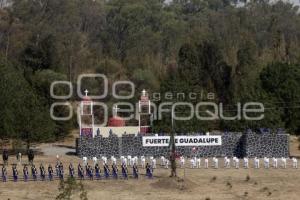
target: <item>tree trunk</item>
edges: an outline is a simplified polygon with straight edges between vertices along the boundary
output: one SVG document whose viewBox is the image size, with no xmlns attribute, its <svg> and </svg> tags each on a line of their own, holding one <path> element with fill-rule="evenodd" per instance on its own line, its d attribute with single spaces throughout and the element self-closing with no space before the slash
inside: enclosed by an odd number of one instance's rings
<svg viewBox="0 0 300 200">
<path fill-rule="evenodd" d="M 176 169 L 176 152 L 175 141 L 174 136 L 174 132 L 172 129 L 171 136 L 171 141 L 170 139 L 171 145 L 170 161 L 171 163 L 171 173 L 170 177 L 175 177 L 177 176 Z"/>
</svg>

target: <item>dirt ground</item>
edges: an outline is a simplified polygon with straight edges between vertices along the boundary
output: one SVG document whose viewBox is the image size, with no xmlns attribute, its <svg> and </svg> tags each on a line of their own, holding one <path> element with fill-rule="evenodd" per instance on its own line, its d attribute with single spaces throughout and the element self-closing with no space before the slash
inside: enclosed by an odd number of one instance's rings
<svg viewBox="0 0 300 200">
<path fill-rule="evenodd" d="M 181 199 L 210 200 L 222 199 L 238 200 L 242 199 L 249 200 L 282 200 L 286 199 L 293 200 L 300 200 L 300 194 L 299 186 L 300 182 L 300 169 L 292 169 L 289 161 L 289 165 L 287 169 L 253 169 L 253 166 L 249 169 L 226 169 L 222 168 L 218 169 L 178 169 L 178 175 L 181 179 L 173 179 L 168 177 L 170 170 L 160 168 L 154 171 L 155 177 L 151 180 L 142 175 L 146 172 L 140 168 L 141 177 L 137 181 L 131 178 L 128 180 L 102 180 L 96 181 L 84 180 L 83 184 L 89 200 L 97 200 L 101 199 L 114 200 L 120 199 L 125 200 L 130 199 L 134 200 L 149 199 L 154 200 L 158 199 L 171 200 Z M 40 200 L 55 199 L 59 193 L 58 186 L 60 181 L 56 180 L 52 182 L 48 181 L 31 181 L 26 183 L 22 181 L 15 183 L 11 181 L 4 183 L 0 182 L 0 200 L 6 200 L 25 199 Z M 49 162 L 54 165 L 56 158 L 52 155 L 40 155 L 35 160 L 36 164 L 42 163 L 47 166 Z M 75 156 L 69 155 L 65 155 L 61 157 L 66 169 L 69 162 L 77 163 L 81 160 Z M 290 152 L 294 156 L 299 156 L 298 142 L 295 138 L 291 138 Z M 52 144 L 53 148 L 59 148 L 63 143 Z M 72 199 L 79 199 L 79 194 L 74 194 Z M 46 146 L 48 151 L 50 145 L 40 145 L 41 149 Z M 16 158 L 10 158 L 10 163 L 14 163 Z M 67 140 L 68 145 L 62 146 L 65 148 L 72 144 Z M 22 173 L 20 166 L 19 173 Z"/>
</svg>

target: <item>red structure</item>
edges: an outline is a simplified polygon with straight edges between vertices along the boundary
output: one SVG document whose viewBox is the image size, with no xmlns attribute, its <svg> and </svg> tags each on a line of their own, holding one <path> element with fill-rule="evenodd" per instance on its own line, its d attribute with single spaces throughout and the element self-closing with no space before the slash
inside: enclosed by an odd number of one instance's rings
<svg viewBox="0 0 300 200">
<path fill-rule="evenodd" d="M 108 126 L 111 127 L 121 127 L 125 126 L 125 122 L 124 119 L 118 116 L 113 116 L 115 117 L 111 117 L 108 122 Z"/>
</svg>

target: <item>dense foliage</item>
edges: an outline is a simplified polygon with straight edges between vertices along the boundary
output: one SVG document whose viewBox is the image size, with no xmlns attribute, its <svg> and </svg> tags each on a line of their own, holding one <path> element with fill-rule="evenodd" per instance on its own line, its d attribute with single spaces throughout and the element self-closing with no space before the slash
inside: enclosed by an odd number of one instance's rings
<svg viewBox="0 0 300 200">
<path fill-rule="evenodd" d="M 231 115 L 238 102 L 258 101 L 264 103 L 266 108 L 264 120 L 251 122 L 241 120 L 232 122 L 219 120 L 208 122 L 194 119 L 186 122 L 176 122 L 176 130 L 181 131 L 194 131 L 214 129 L 241 130 L 250 127 L 286 128 L 293 133 L 299 132 L 300 128 L 300 18 L 298 10 L 290 4 L 281 3 L 270 4 L 266 1 L 253 1 L 241 7 L 234 5 L 235 1 L 225 0 L 176 0 L 170 1 L 154 0 L 14 0 L 12 5 L 0 10 L 0 95 L 0 138 L 19 138 L 33 141 L 48 140 L 65 136 L 72 127 L 73 122 L 56 122 L 51 119 L 49 113 L 50 104 L 54 102 L 49 93 L 51 82 L 55 80 L 67 80 L 75 84 L 79 73 L 103 73 L 107 75 L 110 86 L 114 80 L 130 80 L 134 82 L 138 92 L 145 88 L 152 92 L 175 92 L 215 93 L 215 102 L 224 104 L 226 114 Z M 168 130 L 171 121 L 166 116 L 163 120 L 155 123 L 155 131 Z M 89 82 L 89 86 L 99 87 L 99 82 Z M 186 100 L 194 103 L 207 100 L 202 98 L 194 100 Z M 89 88 L 92 95 L 98 90 Z M 109 96 L 106 101 L 112 103 L 113 99 Z M 77 95 L 73 95 L 72 100 L 78 100 Z M 60 110 L 62 116 L 68 111 Z"/>
</svg>

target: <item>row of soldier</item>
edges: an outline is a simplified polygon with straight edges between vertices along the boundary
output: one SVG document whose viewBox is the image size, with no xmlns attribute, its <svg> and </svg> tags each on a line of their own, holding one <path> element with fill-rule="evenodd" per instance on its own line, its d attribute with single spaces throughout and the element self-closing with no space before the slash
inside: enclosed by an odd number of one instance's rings
<svg viewBox="0 0 300 200">
<path fill-rule="evenodd" d="M 292 168 L 297 169 L 298 167 L 298 160 L 295 158 L 273 158 L 271 159 L 264 156 L 263 161 L 263 165 L 265 169 L 270 168 L 271 164 L 274 169 L 281 167 L 282 168 L 287 168 L 288 161 L 291 161 L 292 165 Z M 228 157 L 224 157 L 224 168 L 229 168 L 232 166 L 237 169 L 240 168 L 240 163 L 243 162 L 243 168 L 250 168 L 250 159 L 246 157 L 242 159 L 235 157 L 230 158 Z M 143 169 L 144 167 L 145 169 L 146 157 L 141 155 L 140 159 L 137 156 L 131 157 L 133 156 L 121 156 L 120 158 L 121 164 L 132 166 L 134 164 L 138 165 L 139 163 Z M 199 157 L 194 157 L 189 160 L 190 162 L 190 168 L 201 168 L 202 166 L 201 161 L 203 160 Z M 166 157 L 162 156 L 160 158 L 160 165 L 165 168 L 169 168 L 170 161 Z M 213 157 L 211 161 L 211 166 L 214 168 L 219 168 L 219 158 Z M 151 156 L 149 158 L 149 163 L 154 170 L 157 166 L 157 162 L 155 157 Z M 256 157 L 252 159 L 254 168 L 260 168 L 260 159 Z M 208 169 L 210 165 L 209 158 L 203 158 L 204 162 L 203 167 Z M 180 167 L 183 168 L 185 167 L 185 157 L 181 156 L 179 159 Z M 103 165 L 107 163 L 108 158 L 104 156 L 100 158 L 103 162 Z M 117 160 L 113 155 L 110 159 L 113 164 L 117 164 Z M 93 157 L 94 166 L 98 161 L 97 157 Z M 84 164 L 88 161 L 87 157 L 83 157 Z"/>
<path fill-rule="evenodd" d="M 263 159 L 263 165 L 265 169 L 271 168 L 270 167 L 272 163 L 272 167 L 276 169 L 280 167 L 285 169 L 287 166 L 288 161 L 290 160 L 292 164 L 292 168 L 297 169 L 298 167 L 298 160 L 295 158 L 285 158 L 283 157 L 279 159 L 273 157 L 272 159 L 265 157 Z M 231 158 L 227 157 L 224 157 L 224 168 L 229 168 L 232 166 L 237 169 L 240 168 L 240 159 L 236 157 L 233 157 L 231 163 Z M 190 161 L 190 168 L 201 168 L 201 158 L 193 157 Z M 211 166 L 214 168 L 219 168 L 219 159 L 215 157 L 213 157 L 211 162 L 212 162 Z M 246 157 L 242 159 L 243 167 L 245 169 L 249 168 L 250 164 L 249 158 Z M 256 169 L 260 168 L 260 159 L 256 157 L 254 158 L 253 159 L 253 164 Z M 184 157 L 180 157 L 180 166 L 182 169 L 185 165 L 185 159 Z M 204 158 L 204 168 L 209 168 L 209 160 L 208 158 Z"/>
<path fill-rule="evenodd" d="M 129 171 L 126 164 L 122 162 L 121 169 L 121 176 L 119 173 L 118 166 L 114 162 L 110 169 L 107 163 L 104 163 L 103 168 L 103 174 L 98 163 L 95 164 L 94 167 L 90 166 L 88 163 L 84 163 L 83 166 L 79 162 L 77 169 L 78 174 L 77 177 L 82 180 L 86 177 L 91 180 L 95 179 L 99 180 L 102 178 L 108 179 L 111 177 L 115 179 L 119 179 L 119 176 L 127 180 L 129 176 Z M 55 165 L 56 175 L 55 177 L 54 171 L 50 163 L 48 167 L 47 173 L 42 163 L 39 168 L 39 173 L 34 164 L 31 165 L 31 174 L 32 180 L 37 181 L 39 176 L 41 181 L 46 180 L 46 176 L 51 181 L 56 177 L 62 180 L 64 179 L 64 168 L 62 162 L 60 162 Z M 13 181 L 17 182 L 20 176 L 19 175 L 16 164 L 12 164 L 12 175 Z M 23 179 L 26 183 L 30 179 L 28 167 L 27 165 L 24 165 L 23 170 Z M 153 169 L 150 164 L 146 163 L 146 175 L 149 179 L 153 177 Z M 139 173 L 138 167 L 135 162 L 132 166 L 132 174 L 133 178 L 138 179 Z M 6 165 L 2 165 L 2 181 L 5 182 L 8 180 L 8 173 L 6 167 Z M 75 178 L 75 168 L 71 162 L 69 165 L 69 177 Z"/>
</svg>

